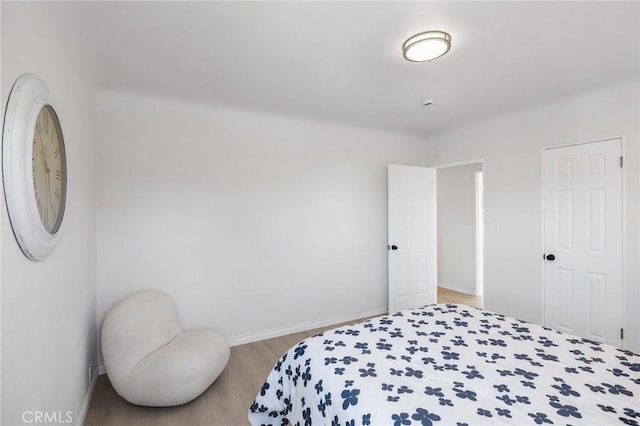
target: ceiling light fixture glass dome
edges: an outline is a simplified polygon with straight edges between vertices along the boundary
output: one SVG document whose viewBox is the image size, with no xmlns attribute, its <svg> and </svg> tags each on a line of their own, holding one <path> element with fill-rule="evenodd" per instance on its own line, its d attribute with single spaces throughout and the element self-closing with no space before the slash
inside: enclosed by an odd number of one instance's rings
<svg viewBox="0 0 640 426">
<path fill-rule="evenodd" d="M 441 31 L 427 31 L 415 35 L 406 40 L 402 46 L 403 56 L 406 60 L 414 62 L 428 62 L 436 59 L 444 55 L 450 50 L 451 44 L 451 37 L 448 33 Z"/>
</svg>

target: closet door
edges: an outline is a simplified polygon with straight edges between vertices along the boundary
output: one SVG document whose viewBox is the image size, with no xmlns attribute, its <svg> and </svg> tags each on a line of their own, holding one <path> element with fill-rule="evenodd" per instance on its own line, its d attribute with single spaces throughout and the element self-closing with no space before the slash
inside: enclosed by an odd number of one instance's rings
<svg viewBox="0 0 640 426">
<path fill-rule="evenodd" d="M 622 345 L 622 188 L 621 143 L 620 139 L 603 141 L 544 150 L 543 154 L 544 180 L 544 251 L 545 325 L 562 331 L 618 346 Z"/>
</svg>

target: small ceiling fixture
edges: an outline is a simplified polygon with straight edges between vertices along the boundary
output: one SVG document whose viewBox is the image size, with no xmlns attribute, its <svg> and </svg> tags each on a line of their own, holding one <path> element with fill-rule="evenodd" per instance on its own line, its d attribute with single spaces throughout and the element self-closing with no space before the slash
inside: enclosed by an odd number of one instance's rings
<svg viewBox="0 0 640 426">
<path fill-rule="evenodd" d="M 402 46 L 403 56 L 406 60 L 414 62 L 428 62 L 436 59 L 444 55 L 450 50 L 451 44 L 451 37 L 448 33 L 441 31 L 428 31 L 414 35 L 405 41 Z"/>
<path fill-rule="evenodd" d="M 425 98 L 422 102 L 422 106 L 425 107 L 430 107 L 434 105 L 435 105 L 435 100 L 430 98 L 426 99 Z"/>
</svg>

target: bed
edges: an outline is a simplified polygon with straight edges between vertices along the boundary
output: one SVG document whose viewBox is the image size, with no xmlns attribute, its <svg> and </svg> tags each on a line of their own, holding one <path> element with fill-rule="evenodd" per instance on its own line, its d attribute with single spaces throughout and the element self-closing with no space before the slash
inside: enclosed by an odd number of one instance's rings
<svg viewBox="0 0 640 426">
<path fill-rule="evenodd" d="M 462 305 L 440 304 L 409 310 L 326 331 L 302 341 L 285 353 L 273 368 L 249 410 L 249 419 L 252 425 L 457 425 L 489 425 L 504 424 L 527 425 L 564 424 L 585 425 L 640 424 L 640 355 L 584 338 L 576 337 L 495 313 Z"/>
</svg>

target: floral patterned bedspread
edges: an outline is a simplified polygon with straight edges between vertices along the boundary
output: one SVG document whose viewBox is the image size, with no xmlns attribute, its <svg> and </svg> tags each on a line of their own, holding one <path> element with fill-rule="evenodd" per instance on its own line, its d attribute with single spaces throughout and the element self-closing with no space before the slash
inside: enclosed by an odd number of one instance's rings
<svg viewBox="0 0 640 426">
<path fill-rule="evenodd" d="M 559 424 L 587 425 L 640 424 L 640 355 L 587 339 L 572 336 L 491 312 L 461 305 L 448 304 L 427 306 L 372 319 L 359 324 L 333 329 L 304 340 L 285 353 L 272 370 L 250 409 L 249 418 L 252 425 L 392 425 L 493 425 L 500 424 L 531 425 Z"/>
</svg>

